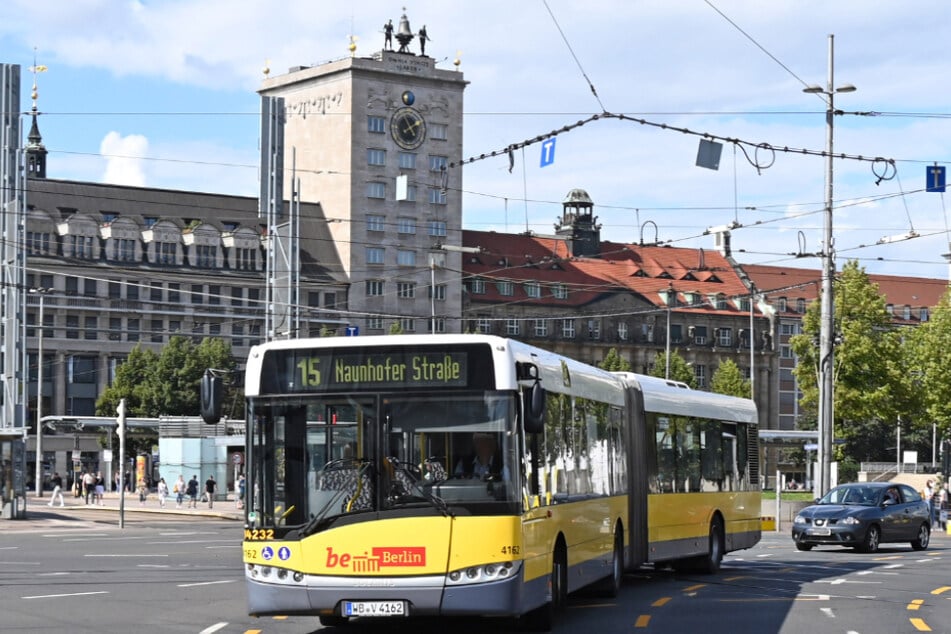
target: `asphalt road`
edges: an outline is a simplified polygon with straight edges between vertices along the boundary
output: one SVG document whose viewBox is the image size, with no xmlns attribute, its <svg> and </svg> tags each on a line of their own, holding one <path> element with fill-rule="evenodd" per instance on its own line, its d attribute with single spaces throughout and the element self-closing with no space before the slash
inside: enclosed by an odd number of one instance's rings
<svg viewBox="0 0 951 634">
<path fill-rule="evenodd" d="M 315 618 L 294 617 L 253 619 L 246 614 L 240 549 L 241 525 L 238 521 L 198 515 L 128 513 L 125 528 L 119 529 L 115 513 L 78 508 L 34 514 L 28 521 L 5 521 L 0 527 L 0 632 L 57 632 L 150 632 L 299 634 L 321 630 Z M 951 633 L 951 537 L 938 533 L 928 551 L 914 552 L 905 544 L 884 546 L 879 553 L 868 555 L 837 548 L 818 548 L 809 552 L 796 552 L 787 534 L 766 533 L 757 548 L 727 556 L 719 576 L 687 575 L 667 570 L 646 569 L 627 575 L 620 596 L 614 601 L 574 596 L 554 631 L 606 634 L 617 632 L 732 634 L 799 634 L 803 633 L 882 634 L 929 631 Z M 485 620 L 365 620 L 340 628 L 325 628 L 326 632 L 441 634 L 451 629 L 456 634 L 509 630 L 509 623 Z"/>
</svg>

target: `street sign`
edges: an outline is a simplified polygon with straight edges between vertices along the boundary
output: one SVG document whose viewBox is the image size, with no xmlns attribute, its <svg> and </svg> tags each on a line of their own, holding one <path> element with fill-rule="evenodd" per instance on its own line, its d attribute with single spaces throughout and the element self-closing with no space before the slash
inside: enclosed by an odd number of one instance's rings
<svg viewBox="0 0 951 634">
<path fill-rule="evenodd" d="M 802 447 L 806 451 L 816 451 L 818 448 L 818 444 L 816 443 L 807 443 Z"/>
<path fill-rule="evenodd" d="M 548 166 L 554 162 L 555 152 L 556 138 L 552 137 L 541 143 L 541 152 L 540 167 Z"/>
<path fill-rule="evenodd" d="M 346 329 L 346 336 L 350 337 L 351 336 L 358 336 L 359 334 L 359 327 L 357 326 L 347 326 Z"/>
<path fill-rule="evenodd" d="M 946 184 L 946 167 L 935 165 L 926 167 L 926 192 L 936 192 L 941 193 L 945 192 Z"/>
</svg>

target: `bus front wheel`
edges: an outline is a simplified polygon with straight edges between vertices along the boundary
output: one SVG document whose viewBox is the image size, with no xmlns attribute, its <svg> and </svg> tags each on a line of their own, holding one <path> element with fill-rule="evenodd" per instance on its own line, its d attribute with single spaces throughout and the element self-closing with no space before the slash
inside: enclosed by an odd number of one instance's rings
<svg viewBox="0 0 951 634">
<path fill-rule="evenodd" d="M 340 627 L 345 626 L 348 622 L 348 617 L 343 616 L 321 615 L 318 617 L 321 625 L 325 627 Z"/>
<path fill-rule="evenodd" d="M 700 564 L 700 571 L 707 574 L 714 574 L 718 572 L 724 555 L 724 534 L 722 524 L 718 517 L 711 522 L 709 534 L 709 548 L 706 556 L 701 557 Z"/>
<path fill-rule="evenodd" d="M 565 606 L 567 602 L 567 554 L 563 543 L 560 540 L 553 553 L 552 562 L 552 572 L 549 580 L 551 595 L 549 602 L 522 616 L 519 620 L 520 629 L 530 631 L 538 631 L 547 632 L 552 629 L 556 616 Z"/>
</svg>

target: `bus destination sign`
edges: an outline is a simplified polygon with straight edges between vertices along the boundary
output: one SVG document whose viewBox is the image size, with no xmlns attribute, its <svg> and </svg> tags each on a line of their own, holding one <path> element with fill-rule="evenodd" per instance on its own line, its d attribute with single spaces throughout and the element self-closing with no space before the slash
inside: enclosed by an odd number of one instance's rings
<svg viewBox="0 0 951 634">
<path fill-rule="evenodd" d="M 468 353 L 460 351 L 415 351 L 398 350 L 383 352 L 376 351 L 323 349 L 319 350 L 281 350 L 268 352 L 279 380 L 277 387 L 279 392 L 343 391 L 412 388 L 454 388 L 466 386 L 468 381 Z"/>
</svg>

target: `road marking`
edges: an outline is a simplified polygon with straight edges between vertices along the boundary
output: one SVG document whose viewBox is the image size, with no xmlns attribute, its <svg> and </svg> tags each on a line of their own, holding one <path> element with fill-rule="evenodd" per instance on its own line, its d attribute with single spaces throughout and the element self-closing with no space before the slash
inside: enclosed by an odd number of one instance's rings
<svg viewBox="0 0 951 634">
<path fill-rule="evenodd" d="M 236 543 L 235 539 L 206 540 L 199 539 L 197 540 L 187 540 L 163 541 L 147 542 L 148 545 L 163 545 L 186 544 L 198 544 L 216 541 L 231 544 L 228 546 L 234 548 Z"/>
<path fill-rule="evenodd" d="M 935 595 L 939 595 L 947 591 L 951 590 L 951 586 L 943 586 L 931 591 L 931 594 Z"/>
<path fill-rule="evenodd" d="M 64 572 L 55 572 L 41 573 L 37 576 L 63 576 L 72 574 L 73 573 L 62 571 Z"/>
<path fill-rule="evenodd" d="M 139 554 L 118 554 L 112 553 L 98 554 L 92 553 L 90 554 L 85 554 L 84 557 L 168 557 L 168 554 L 158 554 L 160 553 L 153 554 L 149 553 Z"/>
<path fill-rule="evenodd" d="M 670 597 L 662 597 L 651 604 L 653 608 L 654 607 L 661 607 L 667 604 L 672 598 Z"/>
<path fill-rule="evenodd" d="M 212 634 L 222 629 L 228 625 L 228 622 L 219 622 L 200 631 L 200 634 Z"/>
<path fill-rule="evenodd" d="M 237 580 L 219 580 L 221 581 L 201 582 L 192 583 L 184 584 L 178 584 L 178 587 L 186 588 L 189 587 L 203 586 L 234 583 Z"/>
<path fill-rule="evenodd" d="M 18 546 L 10 546 L 6 547 L 0 547 L 0 550 L 13 550 L 19 548 Z"/>
<path fill-rule="evenodd" d="M 649 615 L 639 615 L 635 623 L 635 628 L 644 628 L 648 627 L 651 616 Z"/>
<path fill-rule="evenodd" d="M 138 564 L 137 567 L 142 568 L 147 568 L 166 569 L 171 567 L 171 565 L 165 564 Z"/>
<path fill-rule="evenodd" d="M 41 562 L 36 562 L 14 561 L 1 561 L 0 565 L 41 565 Z"/>
<path fill-rule="evenodd" d="M 894 564 L 890 564 L 882 567 L 885 569 L 893 569 L 900 568 L 904 567 L 904 564 L 898 563 Z"/>
<path fill-rule="evenodd" d="M 918 631 L 927 632 L 933 631 L 922 618 L 911 618 L 910 622 Z"/>
<path fill-rule="evenodd" d="M 23 599 L 37 599 L 56 598 L 78 596 L 83 596 L 104 594 L 108 594 L 108 591 L 93 591 L 89 592 L 69 593 L 60 594 L 40 595 L 26 596 L 20 597 Z"/>
<path fill-rule="evenodd" d="M 860 584 L 880 584 L 883 582 L 877 581 L 858 581 L 850 580 L 843 578 L 840 578 L 832 580 L 816 580 L 815 583 L 827 583 L 833 585 L 839 585 L 847 583 Z"/>
<path fill-rule="evenodd" d="M 233 549 L 235 548 L 234 544 L 228 544 L 230 545 L 210 546 L 205 547 L 208 549 Z"/>
<path fill-rule="evenodd" d="M 932 559 L 924 558 L 926 559 L 922 559 L 916 560 L 915 564 L 916 563 L 929 563 L 934 560 Z"/>
<path fill-rule="evenodd" d="M 832 608 L 820 608 L 820 611 L 824 614 L 830 618 L 835 618 Z"/>
<path fill-rule="evenodd" d="M 919 599 L 915 599 L 908 604 L 907 609 L 914 611 L 918 610 L 925 600 Z"/>
<path fill-rule="evenodd" d="M 683 592 L 693 592 L 702 588 L 708 584 L 696 584 L 691 586 L 690 586 L 683 589 Z"/>
</svg>

